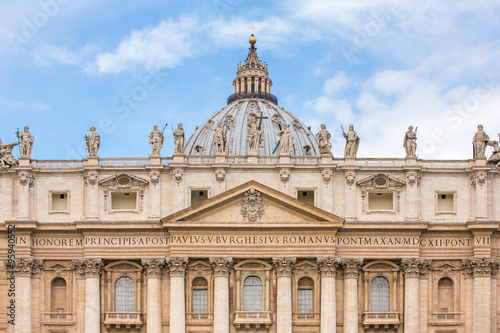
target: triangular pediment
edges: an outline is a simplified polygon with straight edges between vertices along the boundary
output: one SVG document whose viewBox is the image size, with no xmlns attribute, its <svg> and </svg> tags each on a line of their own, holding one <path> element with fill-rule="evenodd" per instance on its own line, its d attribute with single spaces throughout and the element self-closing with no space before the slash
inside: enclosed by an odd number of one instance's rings
<svg viewBox="0 0 500 333">
<path fill-rule="evenodd" d="M 343 218 L 337 216 L 313 206 L 307 204 L 255 181 L 251 181 L 216 196 L 198 205 L 187 208 L 162 219 L 163 226 L 168 227 L 193 224 L 202 225 L 206 224 L 224 226 L 244 226 L 248 227 L 261 226 L 271 226 L 278 227 L 282 226 L 319 224 L 330 227 L 342 227 Z"/>
</svg>

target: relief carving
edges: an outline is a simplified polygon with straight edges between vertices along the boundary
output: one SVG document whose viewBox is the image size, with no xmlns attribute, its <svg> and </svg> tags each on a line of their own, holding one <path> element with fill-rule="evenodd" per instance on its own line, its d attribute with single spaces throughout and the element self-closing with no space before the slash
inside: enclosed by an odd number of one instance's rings
<svg viewBox="0 0 500 333">
<path fill-rule="evenodd" d="M 150 178 L 151 184 L 155 186 L 159 183 L 160 177 L 160 172 L 158 171 L 151 171 L 150 174 Z"/>
<path fill-rule="evenodd" d="M 358 274 L 363 262 L 363 259 L 359 258 L 344 258 L 346 259 L 341 259 L 341 265 L 344 271 L 344 278 L 358 278 Z"/>
<path fill-rule="evenodd" d="M 419 173 L 411 171 L 413 172 L 407 172 L 407 182 L 410 186 L 412 189 L 415 184 L 419 185 L 421 181 L 421 176 Z"/>
<path fill-rule="evenodd" d="M 231 270 L 233 262 L 233 258 L 231 257 L 227 257 L 221 256 L 219 257 L 211 257 L 210 256 L 209 261 L 213 270 L 214 274 L 215 277 L 220 276 L 224 277 L 228 277 L 229 274 Z"/>
<path fill-rule="evenodd" d="M 472 257 L 470 260 L 470 266 L 472 269 L 472 273 L 474 277 L 491 277 L 494 270 L 494 266 L 496 266 L 496 263 L 494 259 L 488 258 L 482 258 Z"/>
<path fill-rule="evenodd" d="M 183 180 L 183 170 L 181 169 L 175 169 L 171 171 L 171 175 L 174 181 L 178 184 L 180 184 Z"/>
<path fill-rule="evenodd" d="M 170 275 L 172 277 L 184 277 L 189 258 L 187 257 L 166 257 L 166 263 L 169 269 Z"/>
<path fill-rule="evenodd" d="M 290 177 L 290 171 L 287 169 L 284 169 L 280 170 L 280 177 L 281 181 L 285 183 L 288 182 L 288 181 Z"/>
<path fill-rule="evenodd" d="M 401 267 L 404 273 L 405 278 L 417 278 L 421 275 L 426 275 L 428 272 L 431 262 L 432 261 L 422 258 L 404 258 L 402 260 Z"/>
<path fill-rule="evenodd" d="M 34 184 L 35 179 L 35 175 L 29 172 L 23 171 L 19 173 L 19 182 L 21 186 L 25 186 L 29 184 L 29 185 L 31 188 Z"/>
<path fill-rule="evenodd" d="M 87 171 L 84 176 L 85 186 L 92 185 L 90 186 L 95 186 L 97 183 L 98 177 L 98 173 L 94 171 Z"/>
<path fill-rule="evenodd" d="M 71 260 L 76 270 L 79 277 L 90 278 L 99 278 L 103 267 L 103 262 L 101 258 L 78 258 L 78 259 Z"/>
<path fill-rule="evenodd" d="M 226 173 L 226 171 L 222 169 L 217 169 L 215 172 L 215 177 L 217 181 L 217 182 L 221 183 L 224 182 Z"/>
<path fill-rule="evenodd" d="M 165 259 L 163 258 L 144 258 L 146 259 L 141 259 L 141 263 L 144 268 L 145 269 L 147 278 L 161 278 L 161 270 L 165 265 Z"/>
<path fill-rule="evenodd" d="M 354 184 L 356 176 L 355 172 L 350 171 L 345 173 L 346 184 L 350 187 Z"/>
<path fill-rule="evenodd" d="M 294 257 L 273 257 L 272 260 L 273 260 L 273 264 L 276 270 L 276 273 L 277 277 L 291 277 L 292 271 L 294 267 L 296 262 L 296 258 Z"/>
<path fill-rule="evenodd" d="M 333 172 L 330 170 L 322 170 L 322 179 L 325 184 L 328 185 L 332 179 L 333 176 Z"/>
<path fill-rule="evenodd" d="M 266 205 L 261 197 L 261 193 L 253 188 L 252 188 L 244 193 L 244 197 L 241 203 L 241 211 L 240 211 L 244 221 L 255 222 L 261 219 L 265 212 L 264 206 Z"/>
<path fill-rule="evenodd" d="M 331 276 L 335 277 L 336 275 L 337 269 L 341 267 L 341 258 L 339 257 L 319 256 L 321 257 L 317 257 L 317 261 L 321 277 L 327 276 Z"/>
</svg>

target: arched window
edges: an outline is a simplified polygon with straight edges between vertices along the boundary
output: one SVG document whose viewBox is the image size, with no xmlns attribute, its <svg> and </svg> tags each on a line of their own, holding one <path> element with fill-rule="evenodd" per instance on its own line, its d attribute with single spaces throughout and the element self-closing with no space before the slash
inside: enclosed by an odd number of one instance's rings
<svg viewBox="0 0 500 333">
<path fill-rule="evenodd" d="M 115 312 L 135 312 L 135 288 L 133 279 L 127 276 L 118 278 L 115 284 Z"/>
<path fill-rule="evenodd" d="M 313 313 L 313 297 L 314 283 L 312 279 L 305 277 L 299 280 L 298 287 L 298 306 L 297 313 Z"/>
<path fill-rule="evenodd" d="M 192 285 L 192 305 L 193 313 L 208 313 L 208 285 L 207 280 L 201 277 L 198 277 L 193 280 Z"/>
<path fill-rule="evenodd" d="M 52 280 L 51 287 L 51 312 L 57 312 L 62 313 L 67 312 L 67 284 L 65 279 L 59 277 Z"/>
<path fill-rule="evenodd" d="M 438 285 L 438 300 L 439 312 L 445 313 L 448 312 L 454 312 L 454 285 L 453 281 L 449 278 L 446 277 L 439 280 Z"/>
<path fill-rule="evenodd" d="M 389 282 L 386 278 L 381 276 L 377 276 L 372 280 L 370 288 L 370 312 L 389 312 L 389 299 L 390 297 Z"/>
<path fill-rule="evenodd" d="M 244 280 L 243 287 L 243 311 L 263 311 L 263 290 L 262 281 L 259 277 L 255 276 L 249 276 Z"/>
</svg>

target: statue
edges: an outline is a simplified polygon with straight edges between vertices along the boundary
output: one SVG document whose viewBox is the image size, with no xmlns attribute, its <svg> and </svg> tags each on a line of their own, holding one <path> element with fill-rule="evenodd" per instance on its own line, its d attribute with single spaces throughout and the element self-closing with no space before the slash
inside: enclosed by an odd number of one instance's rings
<svg viewBox="0 0 500 333">
<path fill-rule="evenodd" d="M 211 129 L 215 131 L 214 136 L 214 145 L 216 149 L 216 154 L 221 155 L 225 154 L 224 153 L 225 143 L 224 145 L 225 138 L 225 134 L 222 127 L 222 123 L 218 121 L 217 127 Z"/>
<path fill-rule="evenodd" d="M 19 142 L 12 143 L 8 145 L 3 144 L 2 140 L 0 138 L 0 164 L 2 168 L 9 168 L 14 166 L 18 164 L 18 162 L 14 157 L 12 153 L 13 148 L 21 143 Z"/>
<path fill-rule="evenodd" d="M 96 129 L 93 125 L 90 129 L 91 132 L 87 135 L 85 136 L 85 140 L 87 147 L 87 152 L 89 153 L 89 157 L 98 157 L 98 150 L 100 146 L 100 136 L 97 131 L 96 133 Z"/>
<path fill-rule="evenodd" d="M 360 138 L 354 130 L 354 129 L 353 124 L 349 125 L 349 130 L 346 134 L 343 129 L 342 127 L 342 133 L 344 137 L 346 140 L 346 144 L 345 148 L 344 157 L 356 157 L 357 152 L 359 145 Z"/>
<path fill-rule="evenodd" d="M 418 127 L 413 132 L 413 126 L 409 126 L 408 130 L 405 134 L 403 145 L 406 151 L 406 157 L 415 157 L 416 155 L 416 149 L 417 145 L 416 143 L 417 137 L 416 135 Z"/>
<path fill-rule="evenodd" d="M 251 113 L 247 119 L 248 132 L 247 133 L 248 151 L 251 152 L 256 152 L 258 149 L 262 141 L 262 130 L 259 129 L 257 123 L 257 118 L 254 113 Z"/>
<path fill-rule="evenodd" d="M 29 128 L 30 127 L 26 126 L 24 128 L 24 132 L 20 133 L 18 128 L 16 135 L 20 140 L 21 144 L 21 158 L 31 158 L 34 139 L 33 135 L 29 132 Z"/>
<path fill-rule="evenodd" d="M 500 133 L 498 134 L 499 138 L 499 141 L 489 141 L 488 144 L 489 145 L 493 147 L 493 152 L 488 159 L 487 163 L 491 163 L 495 165 L 497 167 L 499 167 L 500 163 L 500 144 L 499 146 L 500 140 Z"/>
<path fill-rule="evenodd" d="M 184 151 L 185 139 L 185 135 L 183 127 L 182 129 L 183 124 L 181 122 L 173 133 L 174 137 L 175 148 L 174 149 L 174 153 L 178 154 L 182 154 Z"/>
<path fill-rule="evenodd" d="M 281 123 L 281 130 L 276 134 L 281 137 L 278 147 L 280 156 L 281 155 L 289 155 L 291 152 L 293 148 L 292 135 L 288 127 L 285 123 Z"/>
<path fill-rule="evenodd" d="M 326 126 L 323 124 L 321 124 L 321 129 L 316 135 L 316 139 L 318 143 L 320 153 L 323 154 L 331 154 L 331 145 L 330 140 L 331 136 L 329 132 L 329 131 L 326 130 Z"/>
<path fill-rule="evenodd" d="M 490 138 L 489 137 L 485 132 L 484 132 L 482 124 L 478 125 L 478 130 L 475 134 L 473 138 L 474 154 L 474 158 L 483 158 L 485 157 L 485 153 L 486 147 Z"/>
<path fill-rule="evenodd" d="M 152 146 L 152 152 L 149 156 L 160 156 L 161 150 L 163 145 L 164 139 L 163 131 L 158 130 L 158 125 L 154 125 L 154 130 L 150 133 L 148 141 Z"/>
</svg>

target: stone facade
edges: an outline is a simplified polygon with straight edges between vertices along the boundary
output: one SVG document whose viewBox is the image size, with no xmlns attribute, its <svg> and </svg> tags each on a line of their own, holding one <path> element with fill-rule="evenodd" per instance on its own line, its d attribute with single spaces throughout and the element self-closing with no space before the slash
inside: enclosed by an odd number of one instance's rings
<svg viewBox="0 0 500 333">
<path fill-rule="evenodd" d="M 414 158 L 370 159 L 359 157 L 334 158 L 331 154 L 318 154 L 318 145 L 309 149 L 296 143 L 306 141 L 302 123 L 290 121 L 294 150 L 287 156 L 271 153 L 279 138 L 274 137 L 269 149 L 261 147 L 247 155 L 233 155 L 235 140 L 224 155 L 195 153 L 203 150 L 194 138 L 187 141 L 185 151 L 166 158 L 153 154 L 148 158 L 107 159 L 96 155 L 81 161 L 45 161 L 26 158 L 0 171 L 0 251 L 5 259 L 0 272 L 0 332 L 38 333 L 61 332 L 136 332 L 159 333 L 264 331 L 272 333 L 313 332 L 473 332 L 482 333 L 499 331 L 498 260 L 500 253 L 500 177 L 497 168 L 482 157 L 470 160 L 428 161 Z M 254 74 L 251 64 L 243 66 L 233 84 L 241 109 L 255 108 L 255 116 L 267 116 L 272 124 L 273 113 L 258 113 L 270 100 L 246 97 L 244 88 L 256 83 L 269 95 L 272 82 L 267 76 L 267 65 L 262 64 Z M 245 124 L 232 105 L 225 124 Z M 262 126 L 263 139 L 280 130 Z M 250 61 L 259 61 L 252 43 Z"/>
</svg>

